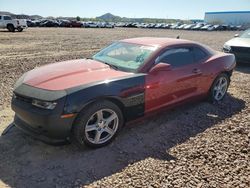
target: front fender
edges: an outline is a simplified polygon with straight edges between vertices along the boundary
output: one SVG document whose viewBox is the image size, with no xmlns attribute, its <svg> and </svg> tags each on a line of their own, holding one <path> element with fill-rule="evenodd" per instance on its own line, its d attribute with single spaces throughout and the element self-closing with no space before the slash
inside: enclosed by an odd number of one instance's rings
<svg viewBox="0 0 250 188">
<path fill-rule="evenodd" d="M 80 86 L 76 88 L 72 88 L 67 90 L 67 96 L 64 109 L 64 114 L 71 113 L 78 113 L 84 108 L 90 104 L 99 100 L 110 100 L 118 105 L 124 113 L 125 120 L 132 120 L 136 118 L 144 115 L 144 92 L 145 74 L 136 74 L 135 75 L 106 82 L 100 82 L 94 83 L 87 85 Z"/>
</svg>

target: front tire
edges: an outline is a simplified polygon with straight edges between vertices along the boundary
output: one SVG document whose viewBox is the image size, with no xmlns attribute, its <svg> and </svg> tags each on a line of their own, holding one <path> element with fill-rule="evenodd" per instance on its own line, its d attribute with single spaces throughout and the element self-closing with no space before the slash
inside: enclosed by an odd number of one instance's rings
<svg viewBox="0 0 250 188">
<path fill-rule="evenodd" d="M 223 73 L 219 75 L 215 80 L 212 85 L 210 89 L 209 98 L 210 101 L 213 102 L 218 102 L 222 100 L 225 96 L 227 92 L 230 82 L 229 76 L 227 74 Z"/>
<path fill-rule="evenodd" d="M 120 130 L 124 123 L 123 115 L 119 107 L 113 103 L 109 101 L 99 101 L 92 104 L 83 109 L 78 116 L 73 126 L 72 137 L 73 135 L 73 140 L 81 149 L 86 145 L 94 148 L 98 148 L 106 145 L 110 143 L 116 136 Z"/>
</svg>

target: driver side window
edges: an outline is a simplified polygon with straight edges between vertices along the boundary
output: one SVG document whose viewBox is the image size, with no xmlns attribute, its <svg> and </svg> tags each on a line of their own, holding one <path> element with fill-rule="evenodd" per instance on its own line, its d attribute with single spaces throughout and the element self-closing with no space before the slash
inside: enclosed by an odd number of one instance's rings
<svg viewBox="0 0 250 188">
<path fill-rule="evenodd" d="M 189 64 L 193 64 L 194 63 L 194 59 L 192 51 L 192 48 L 191 48 L 181 47 L 183 48 L 178 48 L 170 49 L 163 53 L 159 58 L 157 63 L 161 62 L 163 63 L 167 63 L 171 65 L 173 67 L 177 67 L 184 66 Z"/>
</svg>

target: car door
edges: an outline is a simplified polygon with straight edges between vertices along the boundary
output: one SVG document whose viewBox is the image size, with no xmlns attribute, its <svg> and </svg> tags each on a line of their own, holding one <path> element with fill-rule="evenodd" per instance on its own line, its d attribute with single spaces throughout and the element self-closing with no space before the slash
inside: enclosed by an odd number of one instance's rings
<svg viewBox="0 0 250 188">
<path fill-rule="evenodd" d="M 193 51 L 193 47 L 180 47 L 176 48 L 169 49 L 164 52 L 155 60 L 155 64 L 160 63 L 166 63 L 171 65 L 170 71 L 162 71 L 151 73 L 149 72 L 146 77 L 145 100 L 145 111 L 146 113 L 157 109 L 166 106 L 182 101 L 193 96 L 198 95 L 199 80 L 202 76 L 201 63 L 196 63 Z"/>
<path fill-rule="evenodd" d="M 7 24 L 12 22 L 9 21 L 13 19 L 9 16 L 2 16 L 2 23 L 5 28 Z"/>
</svg>

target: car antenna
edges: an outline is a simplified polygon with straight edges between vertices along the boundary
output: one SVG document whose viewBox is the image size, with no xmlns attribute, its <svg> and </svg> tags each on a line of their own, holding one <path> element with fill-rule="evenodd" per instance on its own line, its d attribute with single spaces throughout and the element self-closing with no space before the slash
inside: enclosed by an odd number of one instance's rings
<svg viewBox="0 0 250 188">
<path fill-rule="evenodd" d="M 176 38 L 176 39 L 180 39 L 180 38 L 179 34 Z"/>
</svg>

